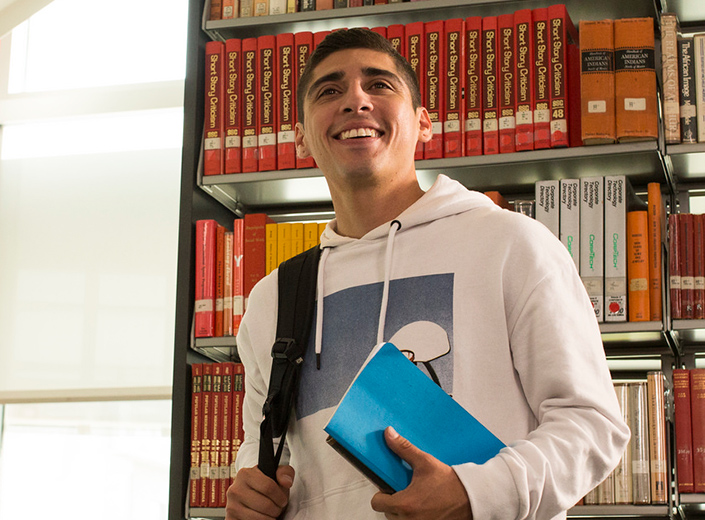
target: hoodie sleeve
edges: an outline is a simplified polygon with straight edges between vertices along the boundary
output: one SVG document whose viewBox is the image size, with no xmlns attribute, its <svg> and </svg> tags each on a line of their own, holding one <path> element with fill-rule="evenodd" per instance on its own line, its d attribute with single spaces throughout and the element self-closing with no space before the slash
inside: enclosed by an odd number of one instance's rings
<svg viewBox="0 0 705 520">
<path fill-rule="evenodd" d="M 567 510 L 605 478 L 617 464 L 629 440 L 629 430 L 622 418 L 605 358 L 599 329 L 589 300 L 573 263 L 562 244 L 545 230 L 529 227 L 518 232 L 504 268 L 503 281 L 507 325 L 514 369 L 528 404 L 538 425 L 527 437 L 512 443 L 484 465 L 467 464 L 453 467 L 466 488 L 475 518 L 498 519 L 552 518 Z"/>
</svg>

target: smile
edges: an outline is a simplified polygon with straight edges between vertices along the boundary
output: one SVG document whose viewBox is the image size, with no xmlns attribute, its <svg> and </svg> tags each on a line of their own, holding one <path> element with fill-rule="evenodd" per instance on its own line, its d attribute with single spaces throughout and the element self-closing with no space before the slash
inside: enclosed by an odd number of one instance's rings
<svg viewBox="0 0 705 520">
<path fill-rule="evenodd" d="M 355 128 L 357 129 L 352 129 L 341 132 L 336 139 L 344 140 L 356 138 L 373 137 L 378 137 L 382 134 L 375 129 L 369 128 Z"/>
</svg>

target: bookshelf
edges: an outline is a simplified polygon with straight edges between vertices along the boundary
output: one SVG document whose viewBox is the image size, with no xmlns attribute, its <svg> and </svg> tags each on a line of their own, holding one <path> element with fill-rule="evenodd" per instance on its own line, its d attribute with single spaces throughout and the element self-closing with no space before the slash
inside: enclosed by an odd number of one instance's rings
<svg viewBox="0 0 705 520">
<path fill-rule="evenodd" d="M 196 518 L 224 518 L 224 510 L 209 508 L 187 509 L 187 491 L 189 464 L 190 380 L 189 364 L 210 360 L 218 362 L 233 359 L 237 351 L 234 338 L 192 339 L 191 328 L 193 316 L 194 222 L 209 217 L 225 222 L 248 212 L 265 212 L 282 221 L 288 215 L 296 212 L 298 220 L 330 217 L 333 208 L 323 174 L 314 168 L 203 177 L 201 171 L 201 139 L 204 117 L 203 102 L 204 54 L 205 42 L 305 30 L 314 31 L 361 25 L 366 27 L 478 15 L 487 16 L 525 8 L 544 7 L 557 2 L 546 0 L 436 0 L 208 22 L 205 17 L 210 0 L 190 0 L 183 143 L 173 388 L 172 449 L 169 519 Z M 500 155 L 417 161 L 417 170 L 422 187 L 428 188 L 440 171 L 477 191 L 500 189 L 509 198 L 533 198 L 533 185 L 537 180 L 583 177 L 610 172 L 628 175 L 635 187 L 656 181 L 664 185 L 672 203 L 689 190 L 705 189 L 705 144 L 667 146 L 661 141 L 513 153 Z M 622 358 L 656 357 L 666 364 L 676 358 L 692 365 L 694 356 L 705 353 L 705 320 L 671 321 L 666 312 L 663 322 L 602 324 L 601 329 L 607 355 Z M 705 495 L 681 495 L 671 492 L 671 503 L 658 506 L 578 506 L 568 512 L 571 518 L 673 518 L 677 513 L 686 518 L 705 516 Z M 591 0 L 564 0 L 573 20 L 649 16 L 655 17 L 666 9 L 665 0 Z M 667 5 L 689 26 L 703 25 L 705 8 L 690 0 L 674 0 Z"/>
</svg>

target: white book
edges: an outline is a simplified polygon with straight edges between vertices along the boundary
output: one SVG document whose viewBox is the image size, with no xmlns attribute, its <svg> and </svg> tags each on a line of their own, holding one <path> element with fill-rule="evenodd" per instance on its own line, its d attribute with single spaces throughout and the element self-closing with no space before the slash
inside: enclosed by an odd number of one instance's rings
<svg viewBox="0 0 705 520">
<path fill-rule="evenodd" d="M 649 442 L 648 420 L 647 387 L 646 382 L 630 383 L 630 407 L 629 426 L 631 431 L 632 459 L 632 474 L 633 497 L 632 504 L 651 504 L 650 481 Z"/>
<path fill-rule="evenodd" d="M 627 321 L 627 299 L 628 295 L 627 278 L 627 225 L 628 181 L 626 176 L 605 176 L 605 207 L 604 211 L 605 225 L 604 255 L 605 259 L 604 271 L 605 281 L 604 285 L 605 295 L 605 322 L 622 322 Z"/>
<path fill-rule="evenodd" d="M 632 442 L 630 437 L 629 442 L 621 459 L 614 471 L 615 499 L 615 504 L 628 504 L 632 503 L 633 496 L 632 485 Z M 629 425 L 629 417 L 630 411 L 629 386 L 623 383 L 619 383 L 614 385 L 623 419 Z"/>
<path fill-rule="evenodd" d="M 663 120 L 667 143 L 681 143 L 680 120 L 679 87 L 678 55 L 677 44 L 679 29 L 678 16 L 673 13 L 663 13 L 660 18 L 661 40 L 662 74 Z"/>
<path fill-rule="evenodd" d="M 283 14 L 287 14 L 287 0 L 269 0 L 269 15 Z"/>
<path fill-rule="evenodd" d="M 548 180 L 546 181 L 538 181 L 535 185 L 535 196 L 536 200 L 535 211 L 535 218 L 546 226 L 557 237 L 559 237 L 559 180 Z"/>
<path fill-rule="evenodd" d="M 560 205 L 559 218 L 560 240 L 567 249 L 579 272 L 580 266 L 580 185 L 579 179 L 565 179 L 560 181 Z"/>
<path fill-rule="evenodd" d="M 604 322 L 604 177 L 589 177 L 581 179 L 580 232 L 580 275 L 592 303 L 598 322 Z"/>
<path fill-rule="evenodd" d="M 697 127 L 698 137 L 698 142 L 705 142 L 705 34 L 698 34 L 694 36 L 694 57 L 696 96 Z"/>
</svg>

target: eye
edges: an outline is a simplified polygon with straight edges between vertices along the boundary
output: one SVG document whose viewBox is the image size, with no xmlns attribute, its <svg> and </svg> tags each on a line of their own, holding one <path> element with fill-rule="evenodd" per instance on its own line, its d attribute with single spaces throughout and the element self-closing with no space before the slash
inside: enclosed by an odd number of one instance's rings
<svg viewBox="0 0 705 520">
<path fill-rule="evenodd" d="M 327 86 L 329 87 L 322 88 L 318 93 L 317 98 L 321 98 L 322 97 L 336 94 L 338 91 L 337 89 L 331 86 Z"/>
<path fill-rule="evenodd" d="M 377 89 L 385 89 L 392 90 L 392 89 L 391 85 L 387 82 L 382 80 L 378 80 L 372 83 L 372 88 Z"/>
</svg>

